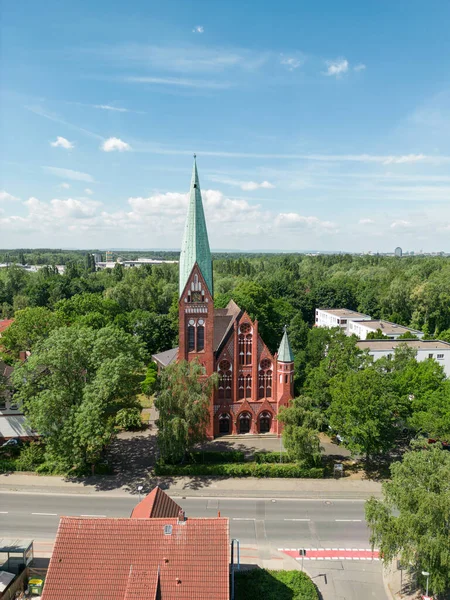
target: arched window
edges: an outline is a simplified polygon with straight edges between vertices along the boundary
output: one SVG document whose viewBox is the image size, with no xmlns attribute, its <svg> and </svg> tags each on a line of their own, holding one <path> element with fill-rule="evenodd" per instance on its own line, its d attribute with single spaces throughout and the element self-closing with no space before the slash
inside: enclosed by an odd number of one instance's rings
<svg viewBox="0 0 450 600">
<path fill-rule="evenodd" d="M 241 333 L 238 338 L 238 344 L 239 360 L 239 364 L 241 365 L 245 364 L 245 336 Z"/>
<path fill-rule="evenodd" d="M 230 431 L 230 415 L 226 413 L 222 413 L 219 417 L 219 433 L 224 434 L 228 434 Z"/>
<path fill-rule="evenodd" d="M 260 368 L 258 376 L 258 395 L 260 399 L 265 397 L 270 398 L 272 395 L 272 378 L 271 361 L 268 359 L 263 359 L 260 363 Z"/>
<path fill-rule="evenodd" d="M 245 396 L 244 380 L 244 376 L 241 374 L 238 379 L 238 395 L 239 399 L 243 399 Z"/>
<path fill-rule="evenodd" d="M 195 328 L 194 321 L 190 320 L 188 326 L 188 351 L 190 352 L 195 350 Z"/>
<path fill-rule="evenodd" d="M 219 372 L 218 370 L 219 377 L 219 399 L 231 399 L 232 395 L 232 378 L 231 365 L 228 360 L 222 360 L 219 364 Z"/>
<path fill-rule="evenodd" d="M 246 381 L 245 396 L 246 398 L 250 398 L 251 397 L 252 387 L 252 378 L 250 374 L 246 376 Z"/>
<path fill-rule="evenodd" d="M 249 366 L 252 362 L 252 334 L 248 334 L 246 335 L 245 344 L 246 348 L 245 353 L 245 364 Z"/>
<path fill-rule="evenodd" d="M 197 329 L 197 351 L 201 351 L 204 350 L 205 329 L 202 320 L 200 320 Z"/>
</svg>

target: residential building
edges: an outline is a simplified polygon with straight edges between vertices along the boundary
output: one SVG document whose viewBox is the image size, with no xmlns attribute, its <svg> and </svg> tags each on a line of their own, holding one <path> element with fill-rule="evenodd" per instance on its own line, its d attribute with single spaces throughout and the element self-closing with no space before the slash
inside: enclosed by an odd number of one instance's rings
<svg viewBox="0 0 450 600">
<path fill-rule="evenodd" d="M 14 321 L 14 319 L 2 319 L 4 320 L 0 320 L 0 337 L 1 339 L 2 335 L 9 327 Z"/>
<path fill-rule="evenodd" d="M 19 405 L 15 403 L 12 391 L 11 383 L 11 379 L 14 369 L 3 361 L 0 360 L 0 444 L 5 441 L 11 438 L 32 438 L 36 435 L 26 422 L 26 419 Z M 6 389 L 2 390 L 2 386 L 6 386 Z"/>
<path fill-rule="evenodd" d="M 248 433 L 281 433 L 282 425 L 275 418 L 280 408 L 287 405 L 293 397 L 294 357 L 285 330 L 277 353 L 272 354 L 259 333 L 257 320 L 252 320 L 249 315 L 232 301 L 224 308 L 214 308 L 212 261 L 196 163 L 194 159 L 188 212 L 179 262 L 179 347 L 154 355 L 153 359 L 162 369 L 175 360 L 198 360 L 209 376 L 218 372 L 219 382 L 211 398 L 208 437 L 212 438 L 221 434 Z"/>
<path fill-rule="evenodd" d="M 410 337 L 416 336 L 420 339 L 424 336 L 423 332 L 400 325 L 384 320 L 369 320 L 361 321 L 355 320 L 350 320 L 348 324 L 348 335 L 356 335 L 361 340 L 366 340 L 368 333 L 375 333 L 379 331 L 390 339 L 394 340 L 406 333 L 409 334 L 414 334 Z"/>
<path fill-rule="evenodd" d="M 394 253 L 396 257 L 402 257 L 402 248 L 400 247 L 396 247 Z"/>
<path fill-rule="evenodd" d="M 354 320 L 362 321 L 371 319 L 372 318 L 368 315 L 344 308 L 339 308 L 335 309 L 316 309 L 315 314 L 315 325 L 318 327 L 330 328 L 337 327 L 341 327 L 347 334 L 349 321 Z"/>
<path fill-rule="evenodd" d="M 187 518 L 182 511 L 162 490 L 154 491 L 136 507 L 131 518 L 105 518 L 61 517 L 41 600 L 96 600 L 100 599 L 121 600 L 229 600 L 229 567 L 230 553 L 229 518 Z M 178 509 L 177 516 L 173 516 L 174 504 Z M 149 517 L 156 510 L 158 517 Z M 144 518 L 141 513 L 149 515 Z"/>
<path fill-rule="evenodd" d="M 433 359 L 443 366 L 446 376 L 450 378 L 450 343 L 436 340 L 395 340 L 383 339 L 381 340 L 361 340 L 357 342 L 357 346 L 363 350 L 367 349 L 369 353 L 376 360 L 382 357 L 393 356 L 395 351 L 401 344 L 405 344 L 409 347 L 417 351 L 417 361 L 422 361 L 428 359 Z"/>
</svg>

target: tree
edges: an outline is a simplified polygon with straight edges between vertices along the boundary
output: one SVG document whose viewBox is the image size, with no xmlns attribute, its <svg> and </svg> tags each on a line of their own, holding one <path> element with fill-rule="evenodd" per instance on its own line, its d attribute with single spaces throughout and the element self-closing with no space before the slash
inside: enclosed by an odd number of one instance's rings
<svg viewBox="0 0 450 600">
<path fill-rule="evenodd" d="M 102 452 L 113 436 L 115 415 L 121 408 L 136 404 L 135 395 L 139 390 L 139 373 L 142 369 L 145 353 L 141 343 L 132 336 L 117 328 L 110 326 L 96 331 L 86 327 L 57 328 L 45 339 L 38 343 L 29 359 L 15 370 L 13 378 L 17 401 L 21 404 L 32 427 L 43 436 L 46 442 L 46 458 L 66 470 L 74 467 L 83 468 L 98 461 Z"/>
<path fill-rule="evenodd" d="M 384 335 L 381 329 L 379 327 L 376 331 L 372 331 L 367 334 L 366 339 L 372 340 L 383 339 L 389 339 L 388 336 Z"/>
<path fill-rule="evenodd" d="M 159 412 L 159 417 L 156 423 L 158 430 L 158 444 L 162 459 L 168 462 L 177 463 L 182 461 L 195 444 L 206 440 L 206 432 L 210 417 L 210 404 L 212 390 L 217 381 L 216 375 L 209 377 L 205 376 L 203 367 L 196 361 L 181 361 L 173 363 L 164 369 L 161 375 L 160 390 L 155 400 L 155 406 Z"/>
<path fill-rule="evenodd" d="M 396 426 L 398 418 L 395 414 L 396 398 L 391 388 L 388 376 L 372 368 L 368 368 L 355 371 L 351 371 L 342 379 L 335 379 L 330 388 L 332 400 L 328 411 L 330 426 L 344 438 L 344 445 L 355 454 L 363 453 L 368 461 L 375 455 L 390 450 L 393 446 L 398 432 Z"/>
<path fill-rule="evenodd" d="M 324 417 L 320 410 L 314 404 L 311 398 L 300 396 L 291 401 L 288 407 L 281 408 L 277 419 L 284 424 L 283 435 L 283 443 L 290 456 L 296 460 L 303 461 L 309 465 L 316 465 L 320 463 L 321 457 L 321 449 L 318 431 L 324 422 Z"/>
<path fill-rule="evenodd" d="M 156 364 L 153 362 L 151 362 L 148 367 L 146 373 L 145 379 L 141 384 L 142 393 L 148 396 L 152 395 L 156 391 L 156 387 L 158 374 L 158 370 Z"/>
<path fill-rule="evenodd" d="M 49 336 L 52 331 L 64 325 L 64 321 L 61 315 L 55 313 L 44 307 L 29 307 L 16 312 L 14 321 L 2 336 L 2 345 L 17 356 L 20 351 L 31 351 L 39 341 Z"/>
<path fill-rule="evenodd" d="M 422 570 L 430 572 L 430 590 L 435 593 L 442 593 L 450 589 L 450 545 L 449 526 L 450 504 L 450 453 L 435 447 L 419 451 L 411 451 L 405 454 L 402 462 L 394 463 L 391 467 L 391 480 L 383 484 L 383 501 L 372 498 L 366 503 L 366 519 L 371 530 L 371 543 L 379 547 L 384 559 L 390 561 L 400 555 L 402 563 L 411 565 L 419 577 Z"/>
<path fill-rule="evenodd" d="M 410 418 L 409 423 L 416 431 L 431 438 L 435 438 L 450 442 L 450 381 L 445 381 L 440 388 L 428 393 L 413 399 L 412 404 L 412 414 Z"/>
</svg>

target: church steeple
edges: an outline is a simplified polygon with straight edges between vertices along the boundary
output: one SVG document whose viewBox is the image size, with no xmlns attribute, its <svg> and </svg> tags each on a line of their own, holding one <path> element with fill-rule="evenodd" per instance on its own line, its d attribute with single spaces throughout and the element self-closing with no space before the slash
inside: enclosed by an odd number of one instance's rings
<svg viewBox="0 0 450 600">
<path fill-rule="evenodd" d="M 287 329 L 288 328 L 284 327 L 284 332 L 278 351 L 278 361 L 280 362 L 289 363 L 294 362 L 294 356 L 292 351 L 287 333 Z"/>
<path fill-rule="evenodd" d="M 196 162 L 195 155 L 190 189 L 190 194 L 188 212 L 181 249 L 179 267 L 179 294 L 181 295 L 185 287 L 194 266 L 197 263 L 211 296 L 213 295 L 213 281 L 212 262 L 205 219 Z"/>
</svg>

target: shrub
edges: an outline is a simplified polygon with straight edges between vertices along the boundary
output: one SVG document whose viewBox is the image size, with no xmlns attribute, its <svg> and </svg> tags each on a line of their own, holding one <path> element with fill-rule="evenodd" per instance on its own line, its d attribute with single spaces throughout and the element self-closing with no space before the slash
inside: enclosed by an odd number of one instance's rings
<svg viewBox="0 0 450 600">
<path fill-rule="evenodd" d="M 30 444 L 22 448 L 19 456 L 16 460 L 16 469 L 19 471 L 34 471 L 36 467 L 44 462 L 44 446 L 38 442 L 31 442 Z"/>
<path fill-rule="evenodd" d="M 304 572 L 298 571 L 270 571 L 262 569 L 253 569 L 249 571 L 235 572 L 235 584 L 236 600 L 247 600 L 250 598 L 264 598 L 264 600 L 320 600 L 316 587 L 309 577 Z"/>
<path fill-rule="evenodd" d="M 0 459 L 0 473 L 12 472 L 16 471 L 16 460 Z"/>
<path fill-rule="evenodd" d="M 206 464 L 229 463 L 241 463 L 245 461 L 245 455 L 243 451 L 231 450 L 229 451 L 197 451 L 191 452 L 188 456 L 188 461 L 191 463 Z"/>
<path fill-rule="evenodd" d="M 323 478 L 323 468 L 308 468 L 300 464 L 295 463 L 281 464 L 259 464 L 255 462 L 243 463 L 194 464 L 176 465 L 170 465 L 159 462 L 155 468 L 156 475 L 161 476 L 165 475 L 169 476 L 211 476 L 234 477 L 253 477 L 262 478 L 266 477 L 279 478 Z"/>
<path fill-rule="evenodd" d="M 262 464 L 271 463 L 280 463 L 280 452 L 259 452 L 254 454 L 254 460 L 258 463 Z M 281 463 L 289 463 L 293 462 L 291 457 L 285 452 L 281 452 Z"/>
<path fill-rule="evenodd" d="M 116 415 L 115 422 L 117 426 L 123 429 L 128 430 L 134 430 L 142 428 L 141 411 L 138 407 L 133 407 L 131 408 L 124 408 L 118 411 Z"/>
</svg>

